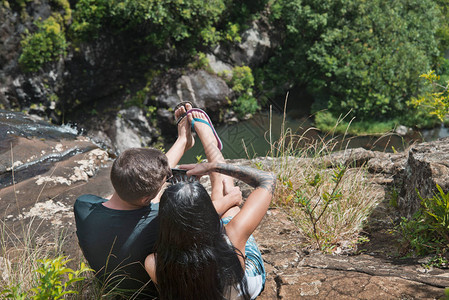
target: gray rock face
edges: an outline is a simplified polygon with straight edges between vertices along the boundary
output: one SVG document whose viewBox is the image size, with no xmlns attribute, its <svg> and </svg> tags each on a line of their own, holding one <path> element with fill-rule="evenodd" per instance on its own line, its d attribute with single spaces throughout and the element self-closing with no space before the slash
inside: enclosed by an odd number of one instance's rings
<svg viewBox="0 0 449 300">
<path fill-rule="evenodd" d="M 63 64 L 56 62 L 49 64 L 46 71 L 42 74 L 24 73 L 18 64 L 18 60 L 21 52 L 20 42 L 28 29 L 32 32 L 34 27 L 33 22 L 39 19 L 45 19 L 49 17 L 51 13 L 50 2 L 45 0 L 38 3 L 31 3 L 26 14 L 6 8 L 3 4 L 0 8 L 0 42 L 3 46 L 0 49 L 0 81 L 2 86 L 0 89 L 0 106 L 6 109 L 15 108 L 19 108 L 41 116 L 49 117 L 58 122 L 59 117 L 55 112 L 55 103 L 53 97 L 61 90 L 61 76 L 63 72 Z"/>
<path fill-rule="evenodd" d="M 218 59 L 215 55 L 209 54 L 208 53 L 207 57 L 209 64 L 209 66 L 215 74 L 225 74 L 225 73 L 229 74 L 227 78 L 232 78 L 232 69 L 233 69 L 232 65 L 226 63 Z"/>
<path fill-rule="evenodd" d="M 166 92 L 156 97 L 156 100 L 167 107 L 173 107 L 178 103 L 182 101 L 191 101 L 196 107 L 205 108 L 213 114 L 218 112 L 223 106 L 227 104 L 227 99 L 231 96 L 232 92 L 223 79 L 215 75 L 210 74 L 203 70 L 199 70 L 187 75 L 183 75 L 175 79 L 175 81 L 167 81 L 166 87 L 162 89 Z"/>
<path fill-rule="evenodd" d="M 436 185 L 439 184 L 446 193 L 449 191 L 449 138 L 445 138 L 434 142 L 424 143 L 413 146 L 408 152 L 408 158 L 403 179 L 402 187 L 398 201 L 399 207 L 403 215 L 410 217 L 420 207 L 420 201 L 417 192 L 424 198 L 431 198 L 436 190 Z"/>
<path fill-rule="evenodd" d="M 119 153 L 129 148 L 136 147 L 148 147 L 151 143 L 156 133 L 156 130 L 152 128 L 143 114 L 142 110 L 134 106 L 120 111 L 115 121 L 115 134 L 112 141 Z"/>
<path fill-rule="evenodd" d="M 239 65 L 257 65 L 266 59 L 268 52 L 272 46 L 270 38 L 268 32 L 262 30 L 260 26 L 257 22 L 253 22 L 251 28 L 246 31 L 242 35 L 242 43 L 238 44 L 238 48 L 240 51 L 233 52 L 231 55 L 232 59 Z"/>
<path fill-rule="evenodd" d="M 271 28 L 267 21 L 262 18 L 256 21 L 252 22 L 251 27 L 241 34 L 242 41 L 236 45 L 221 45 L 214 49 L 214 54 L 224 61 L 232 61 L 232 63 L 239 66 L 246 65 L 252 67 L 257 66 L 266 61 L 272 50 L 278 45 L 278 38 L 274 28 Z"/>
</svg>

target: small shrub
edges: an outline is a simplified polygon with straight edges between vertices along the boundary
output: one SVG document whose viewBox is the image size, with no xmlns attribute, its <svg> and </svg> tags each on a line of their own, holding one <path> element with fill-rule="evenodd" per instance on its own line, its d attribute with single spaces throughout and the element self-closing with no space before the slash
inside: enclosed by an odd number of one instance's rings
<svg viewBox="0 0 449 300">
<path fill-rule="evenodd" d="M 241 117 L 245 116 L 247 114 L 254 114 L 259 108 L 259 106 L 256 99 L 253 97 L 249 95 L 242 95 L 236 99 L 233 104 L 233 107 L 236 113 Z"/>
<path fill-rule="evenodd" d="M 36 300 L 53 299 L 60 299 L 69 294 L 76 294 L 76 291 L 70 289 L 74 283 L 86 279 L 80 275 L 91 270 L 83 262 L 77 271 L 65 266 L 69 261 L 64 256 L 60 256 L 54 259 L 46 259 L 38 260 L 40 266 L 35 271 L 38 277 L 34 279 L 34 286 L 28 290 L 23 290 L 21 286 L 22 282 L 16 282 L 15 284 L 5 288 L 1 294 L 7 299 L 32 299 Z"/>
<path fill-rule="evenodd" d="M 92 270 L 83 263 L 81 263 L 79 270 L 74 270 L 66 267 L 66 265 L 69 261 L 65 257 L 61 256 L 54 259 L 48 259 L 38 260 L 41 262 L 41 266 L 35 271 L 40 275 L 39 278 L 38 285 L 30 290 L 35 294 L 34 299 L 61 299 L 64 295 L 76 293 L 76 291 L 69 289 L 73 283 L 84 280 L 86 278 L 79 275 Z"/>
<path fill-rule="evenodd" d="M 64 11 L 64 23 L 67 24 L 71 21 L 72 17 L 72 12 L 69 1 L 67 0 L 53 0 L 53 2 L 54 2 L 61 7 Z"/>
<path fill-rule="evenodd" d="M 57 18 L 51 16 L 44 21 L 36 23 L 38 29 L 35 33 L 29 34 L 21 41 L 22 52 L 19 58 L 19 63 L 25 71 L 37 71 L 46 63 L 54 60 L 58 57 L 66 54 L 67 42 L 63 30 Z"/>
<path fill-rule="evenodd" d="M 240 29 L 240 28 L 239 24 L 229 22 L 227 26 L 227 29 L 225 33 L 225 39 L 232 42 L 236 42 L 240 43 L 241 41 L 241 36 L 239 35 Z"/>
<path fill-rule="evenodd" d="M 254 83 L 254 78 L 252 74 L 252 70 L 247 66 L 238 67 L 233 68 L 232 77 L 228 82 L 230 84 L 231 88 L 236 94 L 236 99 L 233 104 L 233 108 L 237 113 L 239 117 L 242 117 L 249 113 L 252 114 L 256 112 L 259 108 L 257 101 L 252 95 Z"/>
<path fill-rule="evenodd" d="M 70 32 L 74 37 L 79 39 L 86 40 L 97 37 L 102 26 L 102 23 L 108 12 L 108 2 L 105 0 L 81 0 L 76 3 L 75 11 L 73 15 L 73 22 L 70 28 Z"/>
<path fill-rule="evenodd" d="M 448 250 L 449 240 L 449 193 L 445 193 L 439 185 L 437 185 L 438 192 L 431 198 L 423 198 L 418 194 L 421 200 L 421 208 L 409 219 L 403 217 L 397 228 L 402 236 L 402 240 L 406 247 L 412 250 L 418 255 L 423 255 L 431 253 L 442 253 Z"/>
<path fill-rule="evenodd" d="M 322 249 L 329 245 L 322 244 L 322 233 L 318 231 L 318 224 L 326 211 L 330 204 L 342 198 L 342 194 L 339 187 L 346 169 L 345 167 L 338 167 L 333 170 L 332 181 L 334 184 L 330 192 L 326 191 L 320 193 L 320 188 L 323 183 L 320 173 L 318 172 L 307 181 L 307 184 L 315 190 L 314 192 L 309 194 L 304 191 L 302 187 L 299 189 L 294 189 L 290 178 L 288 181 L 282 180 L 282 184 L 287 186 L 287 189 L 292 192 L 287 199 L 288 202 L 292 201 L 298 204 L 300 209 L 307 217 L 311 226 L 312 231 L 309 231 L 308 236 L 315 242 L 318 249 Z M 316 198 L 312 199 L 314 195 Z"/>
<path fill-rule="evenodd" d="M 193 69 L 204 69 L 207 71 L 212 73 L 213 72 L 211 68 L 210 67 L 209 61 L 205 53 L 201 52 L 197 52 L 193 60 L 188 66 Z"/>
<path fill-rule="evenodd" d="M 435 74 L 435 71 L 432 70 L 427 73 L 420 75 L 421 78 L 424 78 L 430 87 L 427 92 L 422 95 L 418 98 L 413 98 L 410 102 L 413 106 L 423 108 L 430 109 L 429 115 L 437 116 L 440 121 L 443 122 L 445 117 L 449 112 L 449 82 L 443 82 L 440 80 L 440 76 Z"/>
<path fill-rule="evenodd" d="M 432 256 L 428 262 L 422 265 L 425 267 L 429 269 L 433 267 L 442 268 L 448 268 L 449 266 L 449 262 L 447 258 L 442 256 L 443 255 L 434 255 L 436 256 Z"/>
<path fill-rule="evenodd" d="M 218 32 L 217 32 L 216 28 L 212 26 L 208 26 L 208 27 L 203 28 L 200 33 L 200 37 L 201 36 L 203 40 L 203 44 L 206 46 L 210 45 L 213 46 L 218 44 L 218 43 L 222 38 L 221 39 L 221 34 Z"/>
</svg>

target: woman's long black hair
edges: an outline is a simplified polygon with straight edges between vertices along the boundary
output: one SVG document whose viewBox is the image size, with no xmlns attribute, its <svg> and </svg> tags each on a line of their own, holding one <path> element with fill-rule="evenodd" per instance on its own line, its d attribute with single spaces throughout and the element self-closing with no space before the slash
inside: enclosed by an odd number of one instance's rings
<svg viewBox="0 0 449 300">
<path fill-rule="evenodd" d="M 160 226 L 159 236 L 156 247 L 156 274 L 159 293 L 161 299 L 212 299 L 225 299 L 233 287 L 241 294 L 243 299 L 249 299 L 246 282 L 243 269 L 233 246 L 228 243 L 224 235 L 224 228 L 207 192 L 199 182 L 181 182 L 167 187 L 161 198 L 159 210 Z"/>
</svg>

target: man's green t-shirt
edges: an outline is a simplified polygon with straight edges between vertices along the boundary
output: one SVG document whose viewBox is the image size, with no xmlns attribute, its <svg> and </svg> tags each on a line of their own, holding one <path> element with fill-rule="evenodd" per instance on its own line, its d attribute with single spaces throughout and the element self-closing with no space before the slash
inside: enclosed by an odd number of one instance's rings
<svg viewBox="0 0 449 300">
<path fill-rule="evenodd" d="M 97 278 L 111 287 L 117 284 L 119 289 L 124 289 L 135 292 L 143 287 L 145 294 L 156 295 L 155 288 L 144 268 L 144 261 L 147 255 L 154 252 L 154 245 L 158 236 L 159 224 L 157 216 L 159 207 L 159 203 L 135 210 L 116 210 L 108 208 L 101 204 L 108 200 L 94 195 L 93 195 L 82 195 L 76 201 L 74 207 L 78 241 L 83 253 L 91 268 L 95 270 Z"/>
</svg>

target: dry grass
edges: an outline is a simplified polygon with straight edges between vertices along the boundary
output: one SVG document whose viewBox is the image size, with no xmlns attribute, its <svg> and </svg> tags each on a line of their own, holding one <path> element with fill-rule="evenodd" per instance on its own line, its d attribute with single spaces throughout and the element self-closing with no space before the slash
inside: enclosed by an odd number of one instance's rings
<svg viewBox="0 0 449 300">
<path fill-rule="evenodd" d="M 362 226 L 381 199 L 377 195 L 376 188 L 369 179 L 365 166 L 354 168 L 350 165 L 343 166 L 342 179 L 337 183 L 336 175 L 341 171 L 342 166 L 334 164 L 330 155 L 337 150 L 345 151 L 345 149 L 336 149 L 338 144 L 331 133 L 319 139 L 312 140 L 307 138 L 307 131 L 300 135 L 296 135 L 288 128 L 282 127 L 280 139 L 274 142 L 270 141 L 271 152 L 262 167 L 275 173 L 278 178 L 273 204 L 287 209 L 304 235 L 307 241 L 306 247 L 318 248 L 323 251 L 332 252 L 353 251 L 357 243 Z"/>
<path fill-rule="evenodd" d="M 33 228 L 33 224 L 34 218 L 27 225 L 23 224 L 19 233 L 15 233 L 11 228 L 8 228 L 3 220 L 1 221 L 0 240 L 2 268 L 2 276 L 0 282 L 0 288 L 2 291 L 8 287 L 17 287 L 18 291 L 27 291 L 36 286 L 38 275 L 35 271 L 40 265 L 39 260 L 48 257 L 52 257 L 59 252 L 62 241 L 57 238 L 46 236 L 38 236 Z"/>
<path fill-rule="evenodd" d="M 1 221 L 0 236 L 0 268 L 3 272 L 0 276 L 0 299 L 16 299 L 21 294 L 25 294 L 33 288 L 39 285 L 39 273 L 35 272 L 41 265 L 41 260 L 49 258 L 54 258 L 64 256 L 62 248 L 64 244 L 64 233 L 51 233 L 44 235 L 37 233 L 40 224 L 33 226 L 34 217 L 28 224 L 22 223 L 22 229 L 17 233 L 7 227 L 3 220 Z M 63 299 L 111 299 L 120 294 L 112 289 L 108 291 L 105 284 L 101 285 L 95 277 L 93 272 L 88 272 L 83 274 L 86 278 L 82 281 L 76 283 L 69 288 L 77 293 L 66 295 Z M 1 291 L 14 289 L 16 297 L 6 297 L 6 295 L 1 295 Z M 74 259 L 70 263 L 71 267 L 75 270 L 79 267 L 81 262 Z"/>
</svg>

